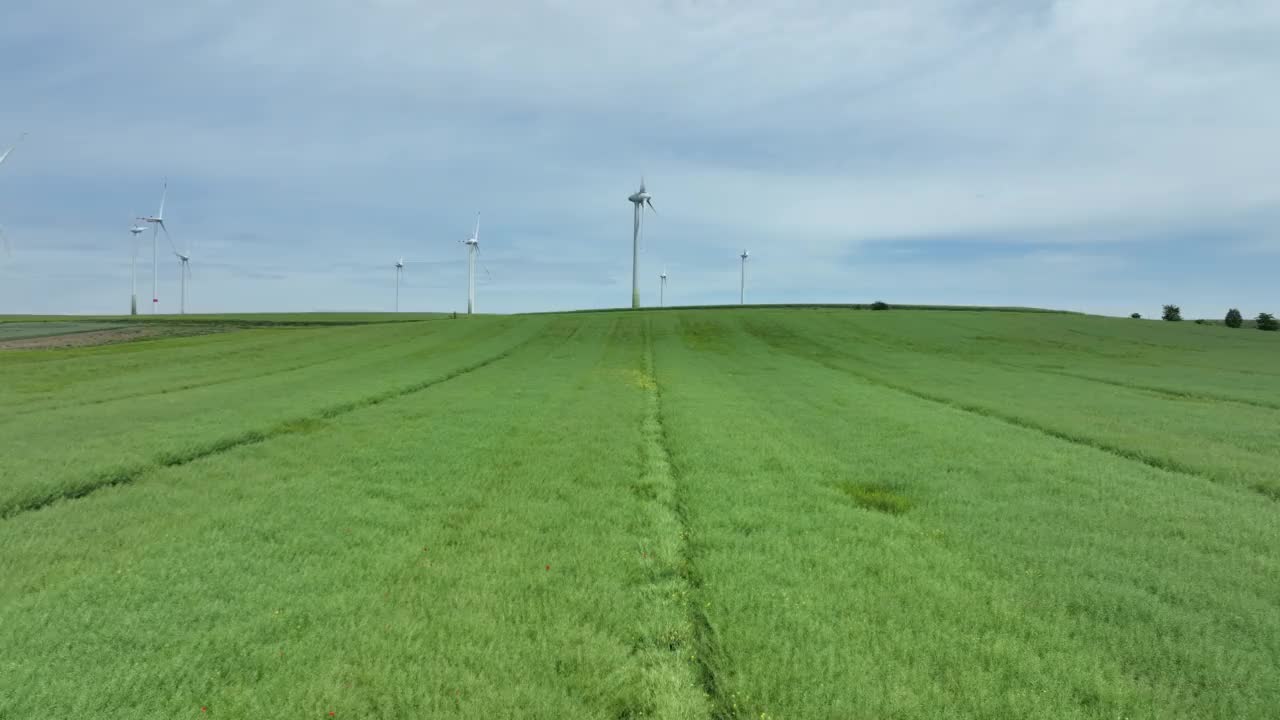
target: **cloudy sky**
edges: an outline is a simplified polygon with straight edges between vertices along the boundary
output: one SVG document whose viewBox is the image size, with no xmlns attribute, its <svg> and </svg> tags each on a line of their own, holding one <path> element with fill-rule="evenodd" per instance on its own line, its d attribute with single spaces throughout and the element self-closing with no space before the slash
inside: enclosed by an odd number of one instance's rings
<svg viewBox="0 0 1280 720">
<path fill-rule="evenodd" d="M 465 308 L 465 249 L 459 242 L 482 211 L 479 310 L 501 312 L 626 305 L 630 299 L 631 207 L 626 199 L 644 173 L 658 213 L 647 223 L 641 257 L 642 297 L 655 303 L 661 267 L 670 272 L 669 304 L 736 302 L 739 251 L 749 248 L 749 302 L 898 302 L 1031 305 L 1116 314 L 1157 314 L 1163 302 L 1178 302 L 1189 316 L 1221 316 L 1228 307 L 1280 313 L 1280 5 L 1272 0 L 904 0 L 850 1 L 665 0 L 623 4 L 580 0 L 432 2 L 417 0 L 214 2 L 9 0 L 0 14 L 0 148 L 29 133 L 0 169 L 0 218 L 11 250 L 0 258 L 0 313 L 123 312 L 128 308 L 131 216 L 155 211 L 164 177 L 170 186 L 166 217 L 177 243 L 193 253 L 192 311 L 388 310 L 394 302 L 394 260 L 408 258 L 401 307 L 414 311 Z M 160 263 L 159 308 L 176 311 L 178 264 L 164 244 Z M 151 298 L 150 235 L 139 250 L 139 305 Z"/>
</svg>

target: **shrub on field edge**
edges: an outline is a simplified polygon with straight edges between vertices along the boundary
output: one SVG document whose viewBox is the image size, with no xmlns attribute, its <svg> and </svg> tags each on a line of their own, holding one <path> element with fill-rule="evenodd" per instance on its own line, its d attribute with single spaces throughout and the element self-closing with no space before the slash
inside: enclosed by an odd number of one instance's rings
<svg viewBox="0 0 1280 720">
<path fill-rule="evenodd" d="M 1140 313 L 1135 312 L 1130 315 L 1130 318 L 1135 319 L 1141 319 L 1141 316 L 1142 317 Z"/>
<path fill-rule="evenodd" d="M 1195 319 L 1194 323 L 1199 325 L 1203 325 L 1207 324 L 1207 321 L 1203 319 Z"/>
<path fill-rule="evenodd" d="M 1180 312 L 1180 308 L 1177 305 L 1167 304 L 1163 306 L 1162 320 L 1169 321 L 1181 321 L 1182 319 Z"/>
<path fill-rule="evenodd" d="M 887 310 L 891 308 L 887 303 L 880 301 L 876 301 L 871 304 L 870 309 L 879 311 L 882 310 Z"/>
<path fill-rule="evenodd" d="M 1257 329 L 1267 331 L 1275 331 L 1280 330 L 1280 323 L 1271 313 L 1260 313 L 1256 319 Z"/>
<path fill-rule="evenodd" d="M 1240 328 L 1242 324 L 1242 316 L 1239 310 L 1235 308 L 1230 308 L 1227 313 L 1224 321 L 1226 326 L 1232 328 Z"/>
</svg>

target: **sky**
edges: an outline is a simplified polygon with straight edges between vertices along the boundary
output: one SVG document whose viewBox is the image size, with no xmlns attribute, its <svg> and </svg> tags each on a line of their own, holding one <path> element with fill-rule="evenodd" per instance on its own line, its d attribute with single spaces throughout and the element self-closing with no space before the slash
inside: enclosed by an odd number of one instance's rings
<svg viewBox="0 0 1280 720">
<path fill-rule="evenodd" d="M 8 0 L 0 16 L 0 150 L 29 133 L 0 169 L 0 219 L 10 250 L 0 253 L 0 313 L 124 313 L 129 304 L 133 216 L 155 212 L 167 177 L 166 221 L 174 243 L 192 253 L 189 312 L 392 310 L 396 258 L 406 258 L 401 310 L 463 311 L 466 298 L 466 237 L 481 212 L 477 310 L 511 312 L 625 306 L 630 302 L 632 207 L 627 200 L 643 174 L 657 212 L 646 218 L 639 268 L 642 303 L 657 304 L 660 271 L 668 269 L 667 304 L 737 303 L 741 251 L 747 248 L 746 299 L 754 303 L 869 302 L 1037 306 L 1118 315 L 1158 316 L 1162 303 L 1178 303 L 1188 318 L 1280 310 L 1280 4 L 1271 0 L 875 0 L 673 0 L 626 4 L 576 0 L 422 2 L 417 0 L 211 2 Z M 178 263 L 162 234 L 159 243 L 159 310 L 178 310 Z M 137 291 L 144 313 L 152 294 L 152 235 L 146 234 L 137 248 Z"/>
</svg>

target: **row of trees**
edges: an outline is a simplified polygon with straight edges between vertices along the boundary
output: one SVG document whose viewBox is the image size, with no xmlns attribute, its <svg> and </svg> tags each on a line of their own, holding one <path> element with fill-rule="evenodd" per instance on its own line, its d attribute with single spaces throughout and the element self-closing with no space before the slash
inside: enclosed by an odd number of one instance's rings
<svg viewBox="0 0 1280 720">
<path fill-rule="evenodd" d="M 1271 331 L 1280 330 L 1280 322 L 1271 313 L 1260 313 L 1255 320 L 1258 330 Z M 1243 324 L 1243 317 L 1238 309 L 1232 308 L 1227 311 L 1224 321 L 1226 326 L 1232 328 L 1240 328 Z M 1166 321 L 1182 321 L 1180 309 L 1177 305 L 1168 304 L 1163 306 L 1162 319 Z M 1141 317 L 1139 313 L 1134 313 L 1130 316 L 1136 319 Z"/>
</svg>

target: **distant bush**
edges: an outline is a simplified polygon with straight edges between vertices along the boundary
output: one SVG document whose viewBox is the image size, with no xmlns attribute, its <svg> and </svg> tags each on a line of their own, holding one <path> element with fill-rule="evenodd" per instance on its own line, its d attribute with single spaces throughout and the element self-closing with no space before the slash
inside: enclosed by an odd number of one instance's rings
<svg viewBox="0 0 1280 720">
<path fill-rule="evenodd" d="M 1233 308 L 1228 310 L 1224 321 L 1226 326 L 1232 328 L 1240 328 L 1242 324 L 1242 315 L 1238 309 Z"/>
<path fill-rule="evenodd" d="M 1203 325 L 1207 324 L 1207 321 L 1203 319 L 1195 319 L 1194 323 L 1199 325 Z"/>
<path fill-rule="evenodd" d="M 1271 313 L 1260 313 L 1256 319 L 1257 329 L 1267 331 L 1275 331 L 1280 330 L 1280 323 Z"/>
<path fill-rule="evenodd" d="M 871 304 L 870 309 L 879 311 L 882 310 L 889 310 L 890 306 L 886 303 L 881 301 L 876 301 Z"/>
<path fill-rule="evenodd" d="M 1180 312 L 1180 308 L 1177 305 L 1167 304 L 1163 306 L 1162 320 L 1167 321 L 1181 321 L 1182 319 Z"/>
<path fill-rule="evenodd" d="M 1130 318 L 1135 319 L 1141 319 L 1141 316 L 1142 317 L 1140 313 L 1135 312 L 1130 315 Z"/>
</svg>

